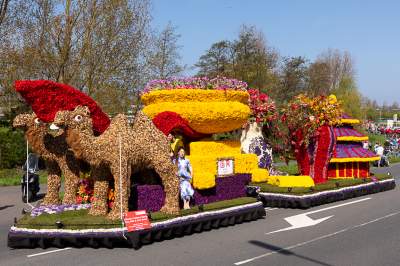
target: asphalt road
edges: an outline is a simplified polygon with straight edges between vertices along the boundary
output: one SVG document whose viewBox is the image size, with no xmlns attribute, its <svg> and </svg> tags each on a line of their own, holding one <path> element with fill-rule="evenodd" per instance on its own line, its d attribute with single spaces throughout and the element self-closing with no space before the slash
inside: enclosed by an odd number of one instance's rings
<svg viewBox="0 0 400 266">
<path fill-rule="evenodd" d="M 267 215 L 265 219 L 184 237 L 143 246 L 140 250 L 126 249 L 65 249 L 61 250 L 51 249 L 11 250 L 6 246 L 7 232 L 15 216 L 19 216 L 22 208 L 19 187 L 8 187 L 0 189 L 0 265 L 166 265 L 329 265 L 400 265 L 400 188 L 386 192 L 321 206 L 306 210 L 278 209 L 267 209 Z M 291 225 L 284 219 L 296 215 L 297 218 L 290 218 L 300 225 L 323 218 L 330 217 L 316 225 L 273 233 L 274 231 L 286 228 Z M 389 168 L 373 169 L 377 172 L 390 172 L 394 175 L 400 177 L 400 163 Z"/>
</svg>

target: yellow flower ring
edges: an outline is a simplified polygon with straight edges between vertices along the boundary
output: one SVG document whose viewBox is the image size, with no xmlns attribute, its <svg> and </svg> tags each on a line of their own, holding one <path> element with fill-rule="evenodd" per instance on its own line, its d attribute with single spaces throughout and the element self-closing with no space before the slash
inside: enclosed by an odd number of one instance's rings
<svg viewBox="0 0 400 266">
<path fill-rule="evenodd" d="M 247 104 L 248 98 L 248 93 L 243 91 L 234 91 L 191 89 L 175 89 L 173 90 L 164 90 L 152 91 L 143 95 L 142 100 L 145 105 L 143 112 L 152 119 L 158 114 L 164 112 L 175 112 L 188 121 L 190 127 L 197 132 L 205 134 L 221 133 L 234 130 L 240 128 L 247 120 L 250 114 L 250 109 Z"/>
<path fill-rule="evenodd" d="M 194 89 L 171 89 L 169 90 L 159 90 L 151 91 L 142 95 L 141 99 L 144 105 L 157 104 L 157 103 L 174 102 L 174 103 L 181 102 L 220 102 L 233 101 L 242 103 L 247 105 L 248 103 L 249 95 L 247 91 L 225 90 L 216 90 Z"/>
</svg>

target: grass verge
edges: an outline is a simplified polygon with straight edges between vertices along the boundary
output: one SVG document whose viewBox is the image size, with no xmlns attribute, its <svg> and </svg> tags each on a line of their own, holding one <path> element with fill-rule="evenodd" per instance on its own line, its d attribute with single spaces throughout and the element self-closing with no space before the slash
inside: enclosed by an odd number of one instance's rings
<svg viewBox="0 0 400 266">
<path fill-rule="evenodd" d="M 61 221 L 64 226 L 64 229 L 77 229 L 100 228 L 117 228 L 121 226 L 121 220 L 112 221 L 102 216 L 93 216 L 88 214 L 88 210 L 79 210 L 77 211 L 67 211 L 57 214 L 43 214 L 36 217 L 32 217 L 28 214 L 24 215 L 17 223 L 18 227 L 41 229 L 45 228 L 48 229 L 55 229 L 58 227 L 54 224 L 58 221 Z M 241 205 L 257 202 L 256 198 L 245 197 L 234 199 L 217 202 L 204 205 L 204 211 L 209 211 L 218 210 Z M 166 220 L 180 216 L 184 216 L 199 213 L 200 211 L 198 205 L 188 210 L 181 210 L 179 215 L 169 215 L 159 212 L 151 213 L 151 221 L 152 223 Z"/>
<path fill-rule="evenodd" d="M 310 194 L 319 192 L 323 191 L 339 189 L 345 187 L 353 186 L 362 184 L 373 181 L 369 178 L 363 179 L 358 178 L 356 179 L 331 179 L 326 182 L 322 184 L 318 184 L 311 188 L 297 187 L 290 188 L 286 187 L 280 187 L 272 185 L 265 183 L 251 183 L 251 185 L 260 186 L 261 192 L 274 193 L 282 193 L 290 195 L 299 195 Z M 394 178 L 390 175 L 384 174 L 375 174 L 374 176 L 379 180 L 389 179 L 390 178 Z"/>
<path fill-rule="evenodd" d="M 399 163 L 400 161 L 400 157 L 389 157 L 389 160 L 390 164 Z"/>
<path fill-rule="evenodd" d="M 0 169 L 0 186 L 13 186 L 20 185 L 20 182 L 22 177 L 24 173 L 22 169 L 17 169 L 13 168 L 15 169 Z M 42 170 L 40 171 L 39 172 L 39 180 L 40 184 L 45 184 L 47 181 L 47 172 Z"/>
<path fill-rule="evenodd" d="M 379 143 L 380 145 L 384 145 L 385 141 L 386 141 L 386 137 L 383 135 L 379 134 L 367 133 L 368 137 L 369 143 L 371 143 L 373 147 L 376 144 L 374 143 Z"/>
<path fill-rule="evenodd" d="M 299 175 L 299 171 L 298 169 L 297 162 L 295 161 L 290 161 L 288 165 L 285 164 L 276 166 L 275 168 L 280 171 L 288 173 L 290 175 Z"/>
</svg>

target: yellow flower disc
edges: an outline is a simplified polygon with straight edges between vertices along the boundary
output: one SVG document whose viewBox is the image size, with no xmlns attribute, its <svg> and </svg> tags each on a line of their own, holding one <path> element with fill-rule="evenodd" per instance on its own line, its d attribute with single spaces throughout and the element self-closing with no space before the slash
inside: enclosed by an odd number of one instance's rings
<svg viewBox="0 0 400 266">
<path fill-rule="evenodd" d="M 142 95 L 141 99 L 144 105 L 156 104 L 159 103 L 172 102 L 176 103 L 183 102 L 223 102 L 230 101 L 239 102 L 247 105 L 248 103 L 249 95 L 247 91 L 223 90 L 216 90 L 194 89 L 172 89 L 170 90 L 159 90 L 151 91 Z"/>
<path fill-rule="evenodd" d="M 199 133 L 208 134 L 228 132 L 239 128 L 246 122 L 250 114 L 250 108 L 245 104 L 236 101 L 216 102 L 204 101 L 200 102 L 196 101 L 184 101 L 180 102 L 168 102 L 152 104 L 144 107 L 143 112 L 152 119 L 158 114 L 162 112 L 168 111 L 177 113 L 188 121 L 191 128 Z"/>
</svg>

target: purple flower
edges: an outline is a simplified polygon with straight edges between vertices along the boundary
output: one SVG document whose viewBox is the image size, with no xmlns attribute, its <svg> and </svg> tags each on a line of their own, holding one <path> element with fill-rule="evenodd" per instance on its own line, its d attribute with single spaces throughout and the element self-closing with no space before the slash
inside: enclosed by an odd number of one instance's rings
<svg viewBox="0 0 400 266">
<path fill-rule="evenodd" d="M 247 90 L 247 83 L 245 82 L 234 79 L 230 79 L 225 77 L 219 77 L 210 79 L 207 77 L 197 77 L 181 78 L 175 77 L 169 78 L 165 80 L 153 80 L 147 83 L 143 91 L 145 93 L 153 90 L 170 89 L 205 89 L 228 90 Z"/>
<path fill-rule="evenodd" d="M 89 204 L 68 204 L 64 205 L 51 205 L 45 206 L 41 205 L 35 208 L 33 208 L 30 215 L 34 217 L 38 216 L 44 213 L 53 214 L 61 213 L 61 212 L 73 210 L 88 209 L 89 209 L 91 205 Z"/>
</svg>

